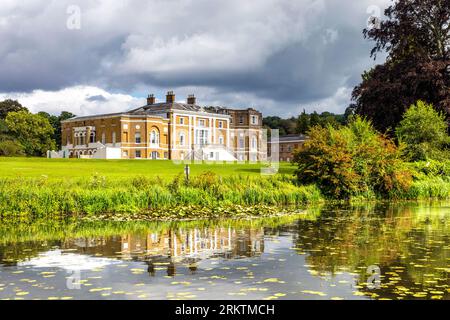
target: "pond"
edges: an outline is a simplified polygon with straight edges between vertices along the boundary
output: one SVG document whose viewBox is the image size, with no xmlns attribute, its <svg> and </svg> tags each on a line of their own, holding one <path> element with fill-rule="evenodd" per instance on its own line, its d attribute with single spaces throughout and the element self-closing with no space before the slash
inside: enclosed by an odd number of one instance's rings
<svg viewBox="0 0 450 320">
<path fill-rule="evenodd" d="M 334 299 L 450 299 L 450 203 L 433 203 L 381 204 L 350 207 L 326 207 L 308 210 L 305 214 L 290 217 L 258 219 L 246 221 L 207 221 L 172 223 L 139 223 L 40 221 L 31 224 L 0 227 L 0 299 L 231 299 Z"/>
</svg>

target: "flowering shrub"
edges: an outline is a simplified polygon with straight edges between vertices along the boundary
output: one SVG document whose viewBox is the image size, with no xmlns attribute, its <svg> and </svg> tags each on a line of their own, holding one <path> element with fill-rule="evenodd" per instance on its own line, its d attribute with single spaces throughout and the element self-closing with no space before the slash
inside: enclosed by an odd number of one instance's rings
<svg viewBox="0 0 450 320">
<path fill-rule="evenodd" d="M 313 183 L 317 184 L 324 194 L 333 198 L 344 199 L 354 196 L 364 195 L 366 197 L 372 197 L 376 195 L 385 195 L 394 194 L 398 191 L 403 191 L 409 188 L 412 182 L 412 174 L 405 166 L 401 158 L 401 149 L 396 146 L 394 142 L 375 130 L 370 122 L 360 117 L 356 117 L 351 123 L 344 127 L 339 128 L 315 126 L 309 132 L 310 140 L 305 143 L 304 148 L 295 154 L 294 161 L 298 166 L 296 174 L 300 182 L 308 184 Z"/>
</svg>

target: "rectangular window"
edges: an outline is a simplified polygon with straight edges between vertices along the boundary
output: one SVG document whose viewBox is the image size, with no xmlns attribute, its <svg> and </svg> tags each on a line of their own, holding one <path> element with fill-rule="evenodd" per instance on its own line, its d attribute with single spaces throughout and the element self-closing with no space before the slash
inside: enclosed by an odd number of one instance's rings
<svg viewBox="0 0 450 320">
<path fill-rule="evenodd" d="M 185 144 L 185 136 L 186 135 L 182 134 L 180 136 L 180 146 L 184 146 Z"/>
<path fill-rule="evenodd" d="M 242 124 L 244 123 L 244 118 L 245 117 L 241 116 L 239 118 L 239 123 Z"/>
<path fill-rule="evenodd" d="M 184 125 L 184 118 L 180 118 L 180 124 L 183 125 Z"/>
<path fill-rule="evenodd" d="M 223 121 L 219 121 L 218 126 L 221 130 L 223 127 Z"/>
<path fill-rule="evenodd" d="M 137 158 L 141 158 L 141 151 L 140 150 L 136 150 L 135 153 L 135 157 Z"/>
<path fill-rule="evenodd" d="M 255 150 L 257 149 L 257 139 L 258 138 L 254 137 L 252 139 L 252 149 Z"/>
<path fill-rule="evenodd" d="M 252 116 L 251 119 L 252 119 L 252 123 L 253 125 L 257 125 L 258 123 L 258 117 L 256 116 Z"/>
<path fill-rule="evenodd" d="M 244 149 L 245 147 L 245 140 L 242 138 L 240 138 L 239 141 L 239 148 Z"/>
<path fill-rule="evenodd" d="M 196 130 L 195 143 L 200 146 L 204 146 L 208 144 L 209 138 L 209 131 L 207 130 Z"/>
<path fill-rule="evenodd" d="M 204 119 L 200 119 L 199 122 L 199 126 L 201 127 L 205 127 L 205 125 L 206 121 Z"/>
<path fill-rule="evenodd" d="M 136 144 L 140 144 L 141 142 L 141 135 L 140 133 L 136 133 L 135 136 L 135 140 Z"/>
</svg>

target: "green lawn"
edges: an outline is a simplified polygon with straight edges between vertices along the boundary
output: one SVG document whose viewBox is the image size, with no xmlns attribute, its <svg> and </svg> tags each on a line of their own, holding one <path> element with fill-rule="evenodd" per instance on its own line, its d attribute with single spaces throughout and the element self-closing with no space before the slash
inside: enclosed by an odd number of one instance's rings
<svg viewBox="0 0 450 320">
<path fill-rule="evenodd" d="M 69 159 L 23 158 L 0 158 L 0 178 L 27 177 L 40 177 L 44 175 L 50 178 L 76 178 L 89 177 L 95 174 L 108 177 L 114 177 L 121 178 L 144 175 L 147 176 L 158 176 L 164 179 L 170 179 L 184 172 L 184 165 L 176 164 L 171 161 L 117 160 L 91 160 Z M 260 173 L 261 164 L 206 164 L 195 164 L 191 165 L 191 174 L 196 175 L 206 171 L 212 171 L 220 176 L 243 175 L 258 176 Z M 281 163 L 279 173 L 292 175 L 295 169 L 290 163 Z"/>
</svg>

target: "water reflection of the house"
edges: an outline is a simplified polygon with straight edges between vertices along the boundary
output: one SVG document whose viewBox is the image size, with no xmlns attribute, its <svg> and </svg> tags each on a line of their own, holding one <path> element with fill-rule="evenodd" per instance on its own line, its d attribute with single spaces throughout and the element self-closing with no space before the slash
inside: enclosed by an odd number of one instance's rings
<svg viewBox="0 0 450 320">
<path fill-rule="evenodd" d="M 191 272 L 195 272 L 199 261 L 212 258 L 236 259 L 257 256 L 264 252 L 264 228 L 240 230 L 229 228 L 199 229 L 189 229 L 167 230 L 144 235 L 134 234 L 105 238 L 78 239 L 66 242 L 64 247 L 74 249 L 81 253 L 141 261 L 145 261 L 148 265 L 149 274 L 155 275 L 158 268 L 167 268 L 167 273 L 170 277 L 175 274 L 177 265 L 187 265 Z"/>
</svg>

